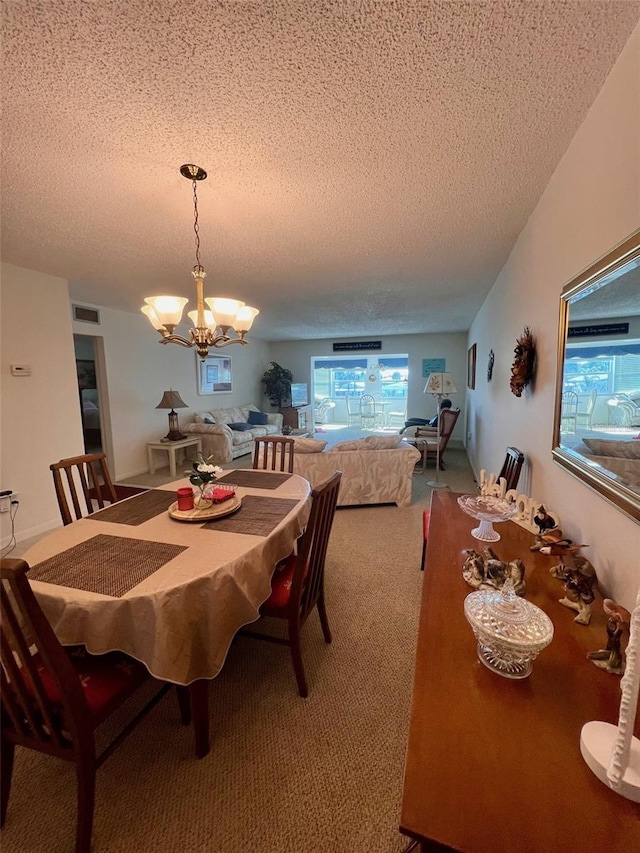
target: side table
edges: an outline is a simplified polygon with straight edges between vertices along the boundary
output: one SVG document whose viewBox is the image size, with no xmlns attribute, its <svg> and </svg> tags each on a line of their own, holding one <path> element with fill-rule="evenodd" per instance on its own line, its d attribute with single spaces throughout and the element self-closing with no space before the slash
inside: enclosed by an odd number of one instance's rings
<svg viewBox="0 0 640 853">
<path fill-rule="evenodd" d="M 148 469 L 150 474 L 154 474 L 156 470 L 153 453 L 156 451 L 166 451 L 168 454 L 170 474 L 172 477 L 176 477 L 176 450 L 184 450 L 189 447 L 195 446 L 199 452 L 202 452 L 201 438 L 196 437 L 182 439 L 178 441 L 165 441 L 147 442 Z"/>
<path fill-rule="evenodd" d="M 427 437 L 408 437 L 402 439 L 403 442 L 414 447 L 420 451 L 422 456 L 421 470 L 423 473 L 426 469 L 427 453 Z"/>
</svg>

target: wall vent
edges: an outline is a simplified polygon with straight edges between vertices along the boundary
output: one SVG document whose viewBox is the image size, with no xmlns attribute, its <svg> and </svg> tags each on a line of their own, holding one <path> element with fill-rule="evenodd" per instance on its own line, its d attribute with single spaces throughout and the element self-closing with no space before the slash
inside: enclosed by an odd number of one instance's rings
<svg viewBox="0 0 640 853">
<path fill-rule="evenodd" d="M 100 325 L 100 314 L 98 309 L 74 304 L 72 305 L 73 311 L 73 319 L 77 321 L 99 325 Z"/>
</svg>

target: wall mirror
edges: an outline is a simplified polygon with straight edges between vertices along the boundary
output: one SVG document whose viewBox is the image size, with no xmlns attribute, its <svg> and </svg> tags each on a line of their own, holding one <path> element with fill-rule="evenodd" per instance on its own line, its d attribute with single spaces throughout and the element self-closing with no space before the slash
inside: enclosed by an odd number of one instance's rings
<svg viewBox="0 0 640 853">
<path fill-rule="evenodd" d="M 553 449 L 553 459 L 636 521 L 640 521 L 640 229 L 565 286 L 561 295 Z"/>
</svg>

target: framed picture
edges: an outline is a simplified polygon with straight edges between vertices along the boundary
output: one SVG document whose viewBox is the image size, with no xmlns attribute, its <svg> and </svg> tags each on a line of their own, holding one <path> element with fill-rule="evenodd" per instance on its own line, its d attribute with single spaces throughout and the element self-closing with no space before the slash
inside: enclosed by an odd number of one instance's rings
<svg viewBox="0 0 640 853">
<path fill-rule="evenodd" d="M 79 389 L 94 389 L 97 387 L 96 380 L 96 374 L 95 361 L 91 360 L 76 359 L 76 370 Z"/>
<path fill-rule="evenodd" d="M 232 380 L 231 357 L 227 356 L 207 356 L 203 361 L 196 354 L 197 386 L 197 394 L 204 395 L 219 393 L 228 393 L 232 391 Z"/>
<path fill-rule="evenodd" d="M 444 372 L 446 369 L 446 360 L 442 358 L 435 358 L 431 359 L 422 359 L 422 377 L 427 378 L 432 372 Z"/>
<path fill-rule="evenodd" d="M 467 379 L 467 387 L 472 390 L 475 389 L 476 365 L 476 355 L 477 345 L 474 343 L 468 350 Z"/>
</svg>

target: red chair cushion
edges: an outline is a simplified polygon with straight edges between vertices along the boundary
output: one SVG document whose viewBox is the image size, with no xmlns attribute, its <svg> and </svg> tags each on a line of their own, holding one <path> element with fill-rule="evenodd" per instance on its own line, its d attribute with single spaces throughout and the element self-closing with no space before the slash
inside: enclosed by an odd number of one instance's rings
<svg viewBox="0 0 640 853">
<path fill-rule="evenodd" d="M 121 695 L 126 696 L 138 685 L 142 683 L 148 675 L 146 668 L 139 662 L 120 652 L 112 652 L 100 655 L 91 655 L 82 647 L 73 647 L 67 652 L 79 676 L 91 714 L 99 716 L 102 710 L 116 700 Z M 59 693 L 56 685 L 40 657 L 36 654 L 35 658 L 45 692 L 50 701 L 59 702 Z"/>
<path fill-rule="evenodd" d="M 423 538 L 425 542 L 427 541 L 430 522 L 430 510 L 428 509 L 423 511 Z"/>
<path fill-rule="evenodd" d="M 277 565 L 271 581 L 272 587 L 270 596 L 263 605 L 261 609 L 277 610 L 286 608 L 289 602 L 294 571 L 296 564 L 296 555 L 292 553 Z"/>
</svg>

